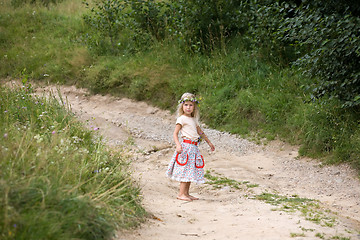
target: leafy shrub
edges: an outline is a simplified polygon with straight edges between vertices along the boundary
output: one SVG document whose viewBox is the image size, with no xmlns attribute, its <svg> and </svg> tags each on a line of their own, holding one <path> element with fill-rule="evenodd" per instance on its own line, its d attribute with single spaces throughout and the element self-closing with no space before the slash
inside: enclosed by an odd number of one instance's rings
<svg viewBox="0 0 360 240">
<path fill-rule="evenodd" d="M 86 23 L 94 29 L 100 34 L 100 40 L 101 38 L 103 43 L 105 39 L 109 39 L 112 54 L 117 54 L 117 46 L 119 42 L 119 37 L 124 27 L 124 9 L 125 7 L 123 1 L 117 0 L 102 0 L 95 3 L 95 7 L 91 7 L 90 10 L 91 14 L 84 15 L 85 24 Z M 88 2 L 84 2 L 89 9 L 90 6 Z"/>
<path fill-rule="evenodd" d="M 120 51 L 132 53 L 149 48 L 155 40 L 162 40 L 165 38 L 166 12 L 165 4 L 161 2 L 150 0 L 146 1 L 142 0 L 129 0 L 125 1 L 115 0 L 103 0 L 95 4 L 95 7 L 91 7 L 89 14 L 84 15 L 85 23 L 92 27 L 92 31 L 90 31 L 85 35 L 85 39 L 89 46 L 99 55 L 119 55 Z M 90 8 L 90 4 L 85 2 L 87 7 Z"/>
<path fill-rule="evenodd" d="M 292 61 L 296 60 L 297 56 L 296 56 L 294 47 L 287 42 L 279 39 L 279 34 L 281 37 L 281 28 L 284 20 L 291 15 L 296 5 L 287 1 L 262 1 L 260 5 L 257 0 L 249 2 L 247 12 L 248 20 L 248 29 L 245 35 L 249 42 L 250 42 L 252 51 L 260 57 L 266 60 L 266 61 L 276 63 L 281 66 L 287 66 Z"/>
<path fill-rule="evenodd" d="M 295 62 L 307 75 L 318 80 L 311 87 L 313 91 L 313 99 L 325 98 L 338 98 L 342 103 L 342 107 L 356 107 L 360 105 L 360 15 L 355 15 L 351 12 L 352 6 L 336 2 L 331 2 L 320 6 L 317 1 L 304 1 L 302 5 L 296 10 L 294 17 L 287 18 L 282 30 L 285 34 L 284 40 L 289 41 L 293 43 L 303 50 L 303 56 Z M 354 3 L 355 10 L 360 8 L 360 4 Z"/>
<path fill-rule="evenodd" d="M 217 48 L 221 48 L 225 49 L 225 45 L 228 39 L 247 29 L 247 22 L 246 15 L 244 12 L 247 6 L 245 2 L 238 0 L 224 1 L 226 0 L 216 0 L 206 1 L 196 0 L 188 1 L 183 0 L 179 1 L 171 1 L 170 10 L 171 8 L 170 15 L 172 20 L 171 31 L 174 35 L 179 37 L 184 43 L 195 51 L 211 50 Z"/>
<path fill-rule="evenodd" d="M 126 2 L 128 7 L 130 8 L 129 17 L 132 20 L 130 26 L 136 34 L 136 38 L 140 38 L 139 34 L 140 35 L 148 33 L 156 39 L 159 40 L 164 40 L 166 33 L 166 24 L 168 16 L 167 8 L 166 8 L 167 4 L 161 1 L 149 0 L 146 1 L 142 0 L 127 0 Z"/>
</svg>

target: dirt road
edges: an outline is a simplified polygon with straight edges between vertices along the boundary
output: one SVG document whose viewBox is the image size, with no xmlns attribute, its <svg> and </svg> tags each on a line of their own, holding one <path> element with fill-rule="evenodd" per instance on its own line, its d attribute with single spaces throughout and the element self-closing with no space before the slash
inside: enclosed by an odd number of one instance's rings
<svg viewBox="0 0 360 240">
<path fill-rule="evenodd" d="M 206 144 L 199 146 L 206 162 L 205 168 L 210 171 L 209 178 L 221 180 L 216 184 L 191 185 L 192 195 L 198 196 L 200 200 L 189 202 L 177 200 L 178 183 L 169 180 L 165 175 L 166 167 L 175 149 L 172 140 L 175 117 L 169 112 L 158 109 L 141 102 L 137 102 L 127 99 L 117 99 L 109 96 L 89 95 L 85 90 L 72 87 L 60 87 L 61 92 L 68 100 L 73 110 L 80 119 L 85 120 L 89 128 L 100 128 L 100 132 L 109 144 L 116 146 L 128 145 L 133 154 L 132 166 L 134 178 L 138 180 L 142 189 L 144 207 L 155 216 L 134 231 L 118 233 L 117 240 L 138 240 L 201 239 L 205 240 L 240 239 L 258 240 L 299 239 L 360 239 L 360 182 L 355 173 L 348 166 L 323 166 L 317 161 L 298 157 L 297 148 L 277 141 L 271 143 L 266 146 L 260 146 L 227 133 L 222 133 L 205 127 L 205 131 L 216 147 L 216 151 L 212 153 Z M 51 87 L 38 89 L 38 93 L 50 91 Z"/>
</svg>

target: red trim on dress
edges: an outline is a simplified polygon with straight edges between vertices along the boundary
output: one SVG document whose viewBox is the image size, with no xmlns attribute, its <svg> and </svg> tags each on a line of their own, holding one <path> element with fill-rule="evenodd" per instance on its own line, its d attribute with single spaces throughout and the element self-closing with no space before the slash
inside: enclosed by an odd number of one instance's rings
<svg viewBox="0 0 360 240">
<path fill-rule="evenodd" d="M 183 140 L 184 143 L 193 144 L 197 146 L 198 144 L 198 142 L 197 141 L 193 141 L 186 139 Z"/>
<path fill-rule="evenodd" d="M 187 153 L 187 158 L 185 163 L 183 164 L 178 161 L 178 157 L 180 153 L 177 153 L 176 158 L 176 162 L 181 166 L 183 166 L 187 164 L 189 157 Z"/>
<path fill-rule="evenodd" d="M 200 166 L 197 166 L 196 161 L 196 157 L 195 160 L 195 167 L 198 168 L 203 168 L 205 165 L 204 159 L 202 155 L 199 156 L 202 158 L 202 163 L 204 163 Z"/>
</svg>

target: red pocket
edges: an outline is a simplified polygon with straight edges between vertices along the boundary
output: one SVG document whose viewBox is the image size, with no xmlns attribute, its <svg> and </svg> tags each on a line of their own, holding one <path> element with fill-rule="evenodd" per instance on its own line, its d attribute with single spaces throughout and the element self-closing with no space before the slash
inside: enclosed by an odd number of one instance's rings
<svg viewBox="0 0 360 240">
<path fill-rule="evenodd" d="M 176 158 L 177 165 L 178 164 L 181 166 L 183 166 L 187 164 L 188 160 L 188 158 L 189 158 L 187 154 L 186 153 L 186 157 L 185 154 L 181 154 L 177 153 Z"/>
<path fill-rule="evenodd" d="M 202 155 L 200 155 L 200 158 L 198 157 L 195 158 L 195 164 L 196 168 L 203 168 L 205 164 L 204 159 Z"/>
</svg>

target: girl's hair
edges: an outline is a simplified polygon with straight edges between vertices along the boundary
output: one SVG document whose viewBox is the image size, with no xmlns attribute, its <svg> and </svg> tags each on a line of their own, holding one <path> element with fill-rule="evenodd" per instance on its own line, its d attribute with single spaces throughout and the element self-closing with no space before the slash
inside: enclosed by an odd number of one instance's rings
<svg viewBox="0 0 360 240">
<path fill-rule="evenodd" d="M 177 107 L 177 117 L 179 117 L 184 114 L 183 107 L 184 102 L 186 101 L 190 101 L 194 103 L 194 110 L 191 115 L 191 116 L 195 118 L 195 120 L 199 125 L 200 115 L 200 114 L 198 106 L 198 101 L 195 96 L 194 94 L 188 93 L 184 93 L 179 101 L 179 103 Z"/>
</svg>

